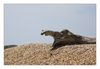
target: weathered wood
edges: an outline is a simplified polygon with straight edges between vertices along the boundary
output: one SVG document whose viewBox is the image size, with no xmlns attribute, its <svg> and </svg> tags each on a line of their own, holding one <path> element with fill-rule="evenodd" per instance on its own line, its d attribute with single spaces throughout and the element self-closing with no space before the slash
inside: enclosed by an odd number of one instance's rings
<svg viewBox="0 0 100 69">
<path fill-rule="evenodd" d="M 17 45 L 6 45 L 5 44 L 4 49 L 12 48 L 13 47 L 17 47 Z"/>
<path fill-rule="evenodd" d="M 66 45 L 80 44 L 95 44 L 96 42 L 96 38 L 91 38 L 78 35 L 77 35 L 73 33 L 68 30 L 63 30 L 60 32 L 56 31 L 52 31 L 48 30 L 49 31 L 45 31 L 41 33 L 41 35 L 50 36 L 52 36 L 54 39 L 54 41 L 52 45 L 54 47 L 50 50 L 53 50 L 63 46 Z"/>
</svg>

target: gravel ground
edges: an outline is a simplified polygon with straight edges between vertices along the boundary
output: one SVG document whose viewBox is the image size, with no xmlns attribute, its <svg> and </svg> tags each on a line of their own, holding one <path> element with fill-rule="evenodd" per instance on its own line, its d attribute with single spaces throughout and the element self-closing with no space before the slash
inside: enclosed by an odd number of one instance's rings
<svg viewBox="0 0 100 69">
<path fill-rule="evenodd" d="M 95 65 L 96 63 L 96 44 L 90 44 L 74 45 L 67 45 L 59 48 L 55 50 L 51 51 L 49 50 L 52 48 L 51 44 L 34 44 L 30 43 L 32 44 L 28 44 L 17 46 L 18 47 L 9 48 L 4 50 L 4 64 L 7 65 Z"/>
</svg>

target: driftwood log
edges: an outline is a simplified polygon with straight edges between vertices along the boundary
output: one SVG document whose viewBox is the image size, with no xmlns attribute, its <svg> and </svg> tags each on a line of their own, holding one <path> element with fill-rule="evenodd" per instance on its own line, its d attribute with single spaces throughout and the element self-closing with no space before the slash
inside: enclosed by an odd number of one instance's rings
<svg viewBox="0 0 100 69">
<path fill-rule="evenodd" d="M 54 41 L 52 45 L 53 48 L 50 50 L 53 50 L 63 46 L 66 45 L 80 44 L 95 44 L 96 42 L 96 38 L 91 38 L 79 35 L 77 35 L 73 33 L 68 30 L 62 30 L 61 32 L 48 30 L 46 31 L 44 31 L 40 34 L 42 35 L 49 36 L 53 37 Z"/>
</svg>

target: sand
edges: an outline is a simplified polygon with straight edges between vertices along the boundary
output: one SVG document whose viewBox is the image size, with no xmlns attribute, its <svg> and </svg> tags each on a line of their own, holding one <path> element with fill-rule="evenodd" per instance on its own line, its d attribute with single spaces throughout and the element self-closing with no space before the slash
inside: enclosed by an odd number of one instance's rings
<svg viewBox="0 0 100 69">
<path fill-rule="evenodd" d="M 35 44 L 31 43 L 32 44 L 28 44 L 17 46 L 18 47 L 9 48 L 4 50 L 4 64 L 7 65 L 95 65 L 96 63 L 96 44 L 90 44 L 74 45 L 68 45 L 64 46 L 52 51 L 50 49 L 52 48 L 51 44 L 37 44 L 39 43 Z"/>
</svg>

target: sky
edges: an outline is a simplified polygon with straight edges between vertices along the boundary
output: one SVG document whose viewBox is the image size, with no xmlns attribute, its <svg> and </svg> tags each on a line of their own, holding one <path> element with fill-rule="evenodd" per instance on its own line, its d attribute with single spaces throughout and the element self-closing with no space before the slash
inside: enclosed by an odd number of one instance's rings
<svg viewBox="0 0 100 69">
<path fill-rule="evenodd" d="M 96 37 L 96 5 L 94 4 L 5 4 L 4 7 L 4 43 L 5 45 L 16 44 L 34 43 L 51 43 L 53 42 L 53 38 L 49 36 L 44 36 L 40 35 L 43 29 L 44 30 L 48 30 L 59 31 L 59 32 L 64 29 L 67 29 L 76 34 L 78 34 L 84 36 L 92 37 Z"/>
</svg>

